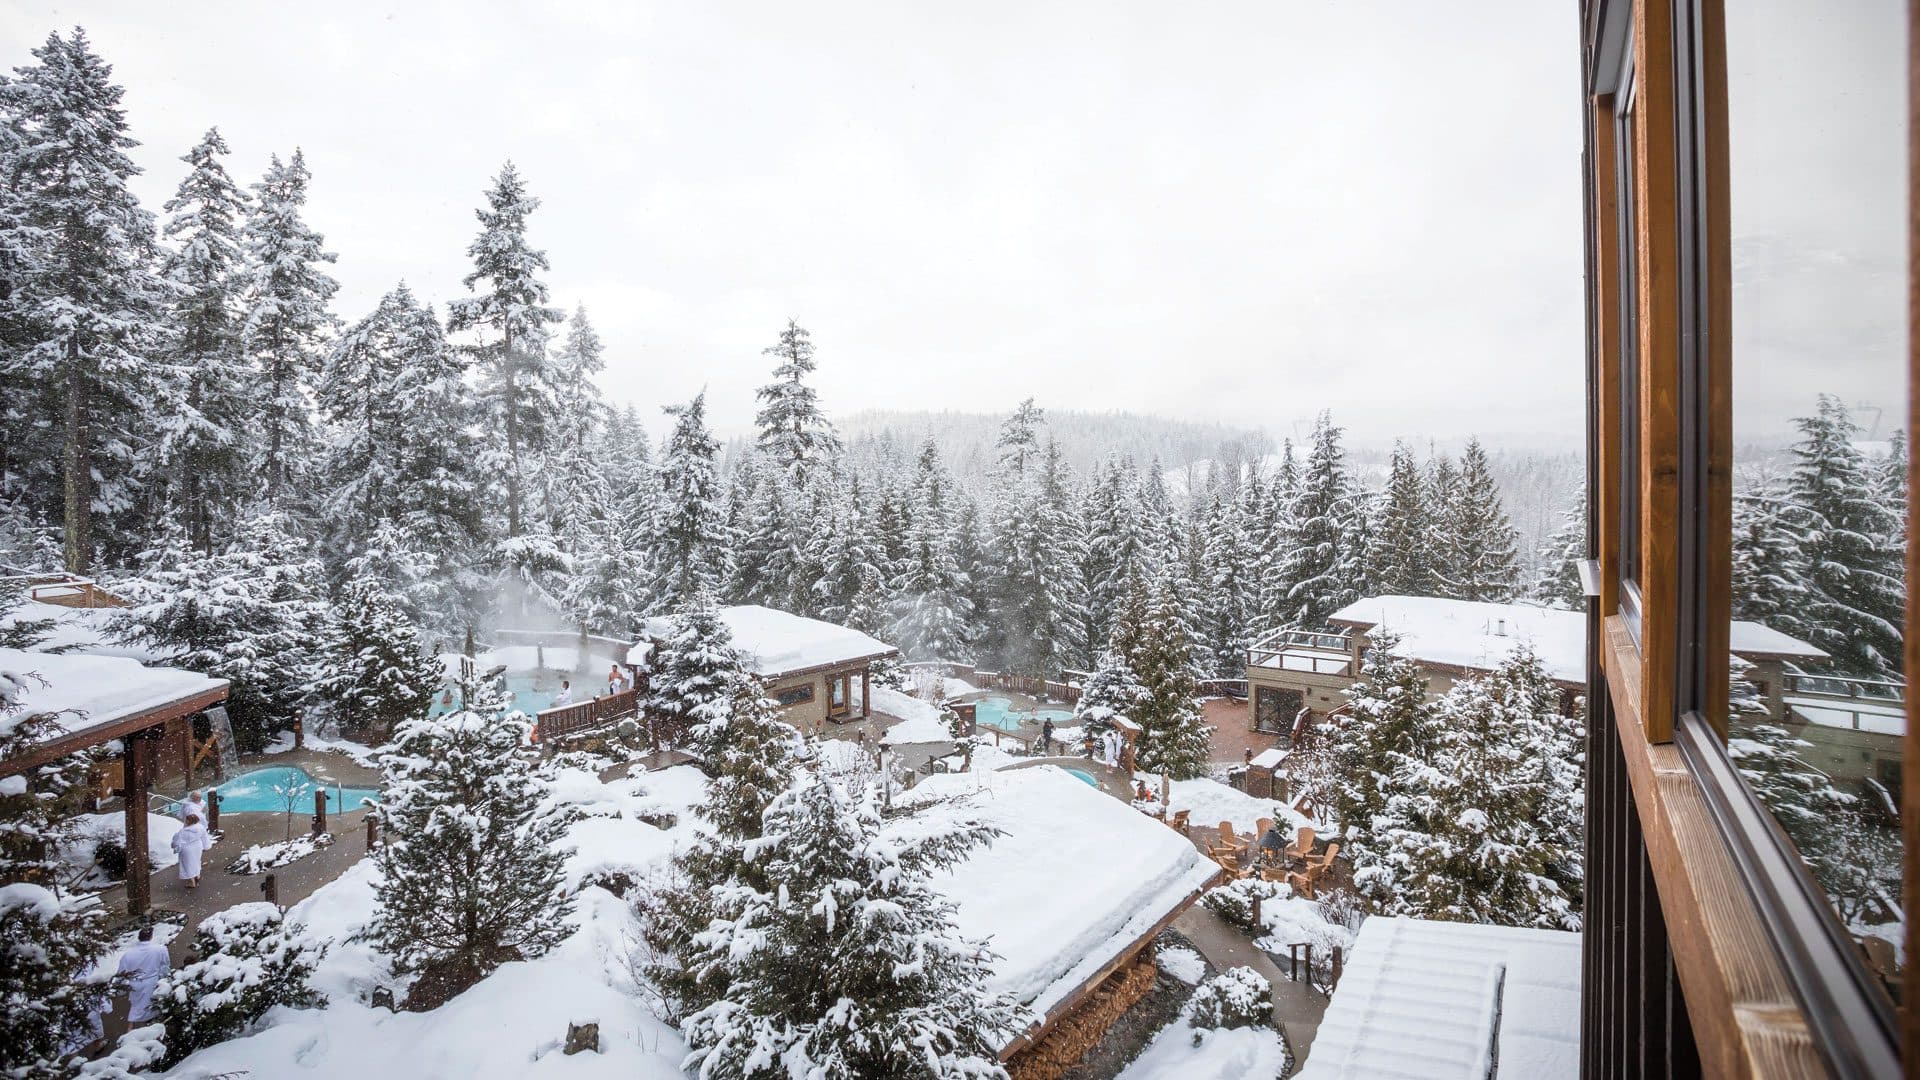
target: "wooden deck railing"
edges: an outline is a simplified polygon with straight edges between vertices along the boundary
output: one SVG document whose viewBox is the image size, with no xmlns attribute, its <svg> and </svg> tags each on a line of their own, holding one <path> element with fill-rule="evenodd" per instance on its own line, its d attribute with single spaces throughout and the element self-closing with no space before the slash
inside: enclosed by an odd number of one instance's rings
<svg viewBox="0 0 1920 1080">
<path fill-rule="evenodd" d="M 637 688 L 615 694 L 577 703 L 553 707 L 536 714 L 533 738 L 537 744 L 638 715 L 641 690 Z"/>
</svg>

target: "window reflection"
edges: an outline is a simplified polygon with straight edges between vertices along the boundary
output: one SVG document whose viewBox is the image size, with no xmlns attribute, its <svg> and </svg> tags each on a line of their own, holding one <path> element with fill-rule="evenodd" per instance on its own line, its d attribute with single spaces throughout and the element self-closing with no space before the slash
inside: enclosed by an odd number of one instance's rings
<svg viewBox="0 0 1920 1080">
<path fill-rule="evenodd" d="M 1899 824 L 1901 750 L 1905 729 L 1902 641 L 1906 515 L 1904 434 L 1897 429 L 1906 393 L 1905 12 L 1896 2 L 1727 6 L 1735 470 L 1729 748 L 1744 776 L 1794 842 L 1871 968 L 1897 997 L 1904 905 Z"/>
</svg>

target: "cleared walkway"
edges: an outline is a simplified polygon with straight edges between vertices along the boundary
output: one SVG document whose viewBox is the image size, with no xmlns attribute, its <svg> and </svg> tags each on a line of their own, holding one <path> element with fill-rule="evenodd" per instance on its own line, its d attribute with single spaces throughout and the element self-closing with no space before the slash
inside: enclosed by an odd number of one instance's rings
<svg viewBox="0 0 1920 1080">
<path fill-rule="evenodd" d="M 1269 981 L 1273 990 L 1275 1023 L 1284 1033 L 1297 1066 L 1304 1062 L 1328 1004 L 1327 998 L 1306 984 L 1291 981 L 1269 955 L 1255 946 L 1247 933 L 1227 923 L 1201 905 L 1196 904 L 1185 911 L 1174 921 L 1173 928 L 1186 937 L 1214 968 L 1222 970 L 1237 966 L 1249 966 Z"/>
</svg>

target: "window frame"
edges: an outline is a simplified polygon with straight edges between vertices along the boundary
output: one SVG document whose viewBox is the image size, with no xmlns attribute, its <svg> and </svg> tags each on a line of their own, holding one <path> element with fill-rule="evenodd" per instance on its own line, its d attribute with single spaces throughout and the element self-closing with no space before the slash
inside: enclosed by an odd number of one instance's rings
<svg viewBox="0 0 1920 1080">
<path fill-rule="evenodd" d="M 802 685 L 789 688 L 775 692 L 774 699 L 777 705 L 782 708 L 790 708 L 813 702 L 815 698 L 815 687 L 812 682 Z"/>
<path fill-rule="evenodd" d="M 1636 792 L 1636 801 L 1665 809 L 1669 865 L 1661 891 L 1682 890 L 1698 906 L 1729 867 L 1747 908 L 1711 919 L 1697 909 L 1679 920 L 1704 923 L 1705 940 L 1676 946 L 1703 951 L 1680 966 L 1715 974 L 1724 985 L 1753 941 L 1713 940 L 1716 928 L 1757 925 L 1817 1053 L 1836 1075 L 1897 1075 L 1901 1065 L 1896 1011 L 1784 830 L 1741 778 L 1725 746 L 1731 603 L 1731 366 L 1724 0 L 1598 0 L 1592 56 L 1619 58 L 1611 99 L 1596 85 L 1595 100 L 1613 125 L 1612 160 L 1590 165 L 1596 179 L 1612 170 L 1616 273 L 1595 280 L 1616 290 L 1614 341 L 1598 326 L 1602 357 L 1616 366 L 1596 384 L 1615 403 L 1595 426 L 1601 477 L 1594 501 L 1612 519 L 1596 531 L 1609 580 L 1601 588 L 1620 629 L 1601 640 L 1606 698 L 1621 705 L 1620 741 L 1645 772 L 1632 786 L 1650 788 L 1664 771 L 1683 773 L 1688 789 Z M 1727 1005 L 1767 997 L 1753 987 L 1688 987 L 1688 996 Z M 1706 818 L 1719 844 L 1709 850 L 1676 817 Z M 1720 1017 L 1745 1033 L 1766 1022 Z M 1657 474 L 1663 466 L 1673 473 L 1670 488 Z M 1589 237 L 1603 245 L 1604 222 Z"/>
</svg>

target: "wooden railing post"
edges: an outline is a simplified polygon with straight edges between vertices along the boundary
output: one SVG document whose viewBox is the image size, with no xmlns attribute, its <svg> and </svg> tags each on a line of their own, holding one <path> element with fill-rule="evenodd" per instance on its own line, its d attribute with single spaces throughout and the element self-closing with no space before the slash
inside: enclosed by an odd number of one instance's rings
<svg viewBox="0 0 1920 1080">
<path fill-rule="evenodd" d="M 277 875 L 269 872 L 260 884 L 260 890 L 266 902 L 278 906 L 277 882 Z"/>
<path fill-rule="evenodd" d="M 325 788 L 321 787 L 314 792 L 314 812 L 312 822 L 312 831 L 316 836 L 326 832 L 327 796 Z"/>
</svg>

